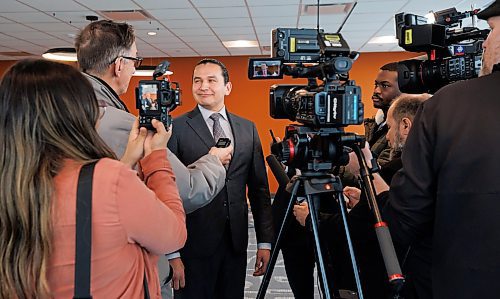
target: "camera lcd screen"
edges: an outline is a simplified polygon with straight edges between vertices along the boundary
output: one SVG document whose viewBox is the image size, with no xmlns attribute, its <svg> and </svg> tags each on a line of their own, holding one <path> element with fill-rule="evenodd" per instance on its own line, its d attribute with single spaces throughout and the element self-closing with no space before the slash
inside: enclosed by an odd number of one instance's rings
<svg viewBox="0 0 500 299">
<path fill-rule="evenodd" d="M 279 58 L 250 58 L 249 61 L 248 74 L 248 78 L 252 80 L 257 79 L 279 79 L 283 78 L 282 70 L 281 65 L 282 67 L 282 60 Z"/>
<path fill-rule="evenodd" d="M 139 91 L 140 109 L 144 112 L 150 114 L 156 114 L 158 110 L 158 84 L 139 84 Z"/>
</svg>

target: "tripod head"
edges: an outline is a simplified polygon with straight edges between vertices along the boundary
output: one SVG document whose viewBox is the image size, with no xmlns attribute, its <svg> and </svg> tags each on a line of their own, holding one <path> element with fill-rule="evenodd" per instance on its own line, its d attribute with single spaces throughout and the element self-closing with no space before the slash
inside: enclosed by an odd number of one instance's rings
<svg viewBox="0 0 500 299">
<path fill-rule="evenodd" d="M 283 141 L 277 142 L 273 137 L 274 141 L 271 147 L 271 152 L 276 156 L 279 161 L 288 166 L 299 169 L 304 176 L 316 176 L 327 175 L 336 166 L 346 165 L 349 160 L 347 147 L 351 147 L 354 144 L 364 144 L 365 138 L 352 133 L 345 133 L 342 128 L 325 127 L 315 128 L 302 125 L 293 124 L 285 127 L 285 136 Z"/>
</svg>

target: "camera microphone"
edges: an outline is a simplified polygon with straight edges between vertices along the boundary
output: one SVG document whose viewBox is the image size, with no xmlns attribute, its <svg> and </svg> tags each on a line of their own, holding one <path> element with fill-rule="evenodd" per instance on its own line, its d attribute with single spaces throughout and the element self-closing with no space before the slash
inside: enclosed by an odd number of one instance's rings
<svg viewBox="0 0 500 299">
<path fill-rule="evenodd" d="M 268 156 L 267 155 L 266 160 L 271 170 L 271 171 L 277 180 L 280 187 L 283 186 L 283 187 L 287 185 L 289 181 L 289 179 L 284 169 L 282 164 L 278 161 L 275 155 L 272 154 Z"/>
</svg>

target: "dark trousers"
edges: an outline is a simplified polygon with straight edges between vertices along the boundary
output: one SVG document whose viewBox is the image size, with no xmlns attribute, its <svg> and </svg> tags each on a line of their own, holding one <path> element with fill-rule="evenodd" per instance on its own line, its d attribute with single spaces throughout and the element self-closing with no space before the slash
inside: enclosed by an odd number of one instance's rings
<svg viewBox="0 0 500 299">
<path fill-rule="evenodd" d="M 181 257 L 185 267 L 185 277 L 186 287 L 174 292 L 174 299 L 208 299 L 217 298 L 236 299 L 244 297 L 244 292 L 247 258 L 246 251 L 239 252 L 235 252 L 231 243 L 231 239 L 228 225 L 226 225 L 224 235 L 216 251 L 212 256 L 197 258 L 189 258 Z M 203 247 L 203 244 L 198 245 Z"/>
</svg>

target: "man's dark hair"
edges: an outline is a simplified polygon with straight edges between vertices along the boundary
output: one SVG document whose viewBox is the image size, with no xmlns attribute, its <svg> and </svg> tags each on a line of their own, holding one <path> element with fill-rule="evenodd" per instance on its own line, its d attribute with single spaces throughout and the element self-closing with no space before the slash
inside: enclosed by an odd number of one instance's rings
<svg viewBox="0 0 500 299">
<path fill-rule="evenodd" d="M 396 71 L 397 73 L 397 67 L 398 63 L 396 62 L 391 62 L 386 64 L 381 67 L 380 66 L 380 70 L 389 71 Z"/>
<path fill-rule="evenodd" d="M 409 118 L 412 122 L 417 111 L 424 101 L 428 99 L 431 96 L 428 94 L 403 94 L 396 98 L 392 104 L 393 108 L 392 113 L 393 118 L 396 124 L 399 124 L 404 117 Z"/>
<path fill-rule="evenodd" d="M 195 67 L 199 65 L 206 64 L 214 64 L 219 65 L 222 71 L 222 75 L 224 79 L 224 84 L 227 84 L 229 81 L 229 75 L 228 71 L 226 67 L 223 63 L 218 60 L 210 58 L 205 58 L 201 60 L 195 65 Z"/>
<path fill-rule="evenodd" d="M 134 30 L 131 25 L 124 23 L 118 23 L 107 20 L 102 20 L 91 23 L 81 30 L 75 40 L 75 47 L 77 51 L 77 55 L 80 68 L 84 72 L 89 71 L 98 74 L 102 74 L 107 70 L 109 66 L 116 58 L 130 50 L 135 40 Z"/>
</svg>

